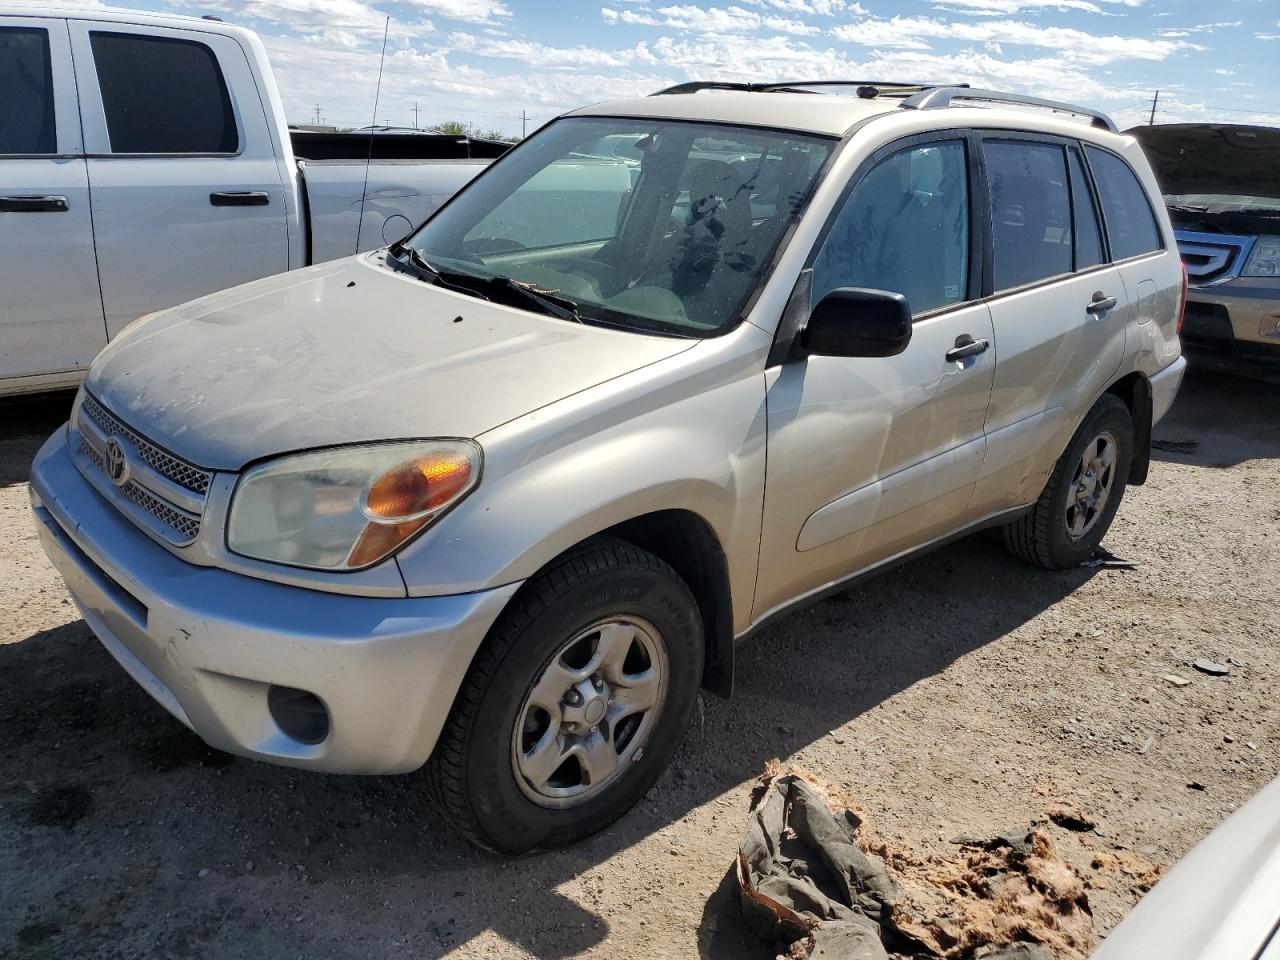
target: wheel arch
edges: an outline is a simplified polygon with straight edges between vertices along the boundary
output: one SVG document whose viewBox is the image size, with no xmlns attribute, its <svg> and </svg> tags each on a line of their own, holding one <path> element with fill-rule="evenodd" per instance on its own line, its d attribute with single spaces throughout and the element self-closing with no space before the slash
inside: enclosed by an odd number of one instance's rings
<svg viewBox="0 0 1280 960">
<path fill-rule="evenodd" d="M 1134 430 L 1134 446 L 1127 484 L 1136 486 L 1144 484 L 1149 474 L 1153 412 L 1152 387 L 1149 380 L 1144 374 L 1135 371 L 1121 378 L 1110 385 L 1104 393 L 1114 395 L 1124 402 L 1130 413 Z"/>
</svg>

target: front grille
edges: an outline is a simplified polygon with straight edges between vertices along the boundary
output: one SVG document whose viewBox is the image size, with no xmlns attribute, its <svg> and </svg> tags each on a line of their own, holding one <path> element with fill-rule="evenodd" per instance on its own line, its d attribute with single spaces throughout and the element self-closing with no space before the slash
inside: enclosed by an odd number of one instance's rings
<svg viewBox="0 0 1280 960">
<path fill-rule="evenodd" d="M 127 438 L 136 450 L 139 459 L 157 473 L 192 492 L 202 495 L 207 494 L 212 478 L 212 474 L 173 456 L 144 438 L 126 425 L 103 407 L 90 395 L 86 393 L 81 408 L 81 414 L 91 420 L 105 436 L 117 435 Z"/>
<path fill-rule="evenodd" d="M 200 531 L 204 503 L 214 474 L 186 462 L 155 445 L 111 413 L 85 392 L 76 425 L 79 430 L 79 468 L 94 482 L 98 489 L 135 523 L 175 546 L 186 546 L 195 540 Z M 119 485 L 111 479 L 106 456 L 113 438 L 125 448 L 129 473 Z"/>
<path fill-rule="evenodd" d="M 122 488 L 123 494 L 167 526 L 177 532 L 184 542 L 188 543 L 194 540 L 199 532 L 201 519 L 174 508 L 162 500 L 154 496 L 134 481 L 129 481 Z"/>
<path fill-rule="evenodd" d="M 201 517 L 177 509 L 160 498 L 153 495 L 135 481 L 129 480 L 120 489 L 122 494 L 174 533 L 166 538 L 178 545 L 184 545 L 194 541 L 200 530 Z M 106 465 L 102 454 L 81 435 L 80 450 L 100 472 L 106 474 Z"/>
<path fill-rule="evenodd" d="M 1202 285 L 1218 280 L 1236 276 L 1243 265 L 1244 254 L 1251 244 L 1251 238 L 1228 235 L 1176 230 L 1176 234 L 1181 257 L 1186 268 L 1189 282 L 1195 285 Z"/>
</svg>

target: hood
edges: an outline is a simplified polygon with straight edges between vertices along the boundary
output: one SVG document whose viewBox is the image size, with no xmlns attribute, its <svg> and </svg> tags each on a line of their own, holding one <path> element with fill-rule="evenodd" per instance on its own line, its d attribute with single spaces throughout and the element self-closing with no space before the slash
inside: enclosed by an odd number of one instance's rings
<svg viewBox="0 0 1280 960">
<path fill-rule="evenodd" d="M 1223 124 L 1171 124 L 1135 127 L 1127 132 L 1141 143 L 1165 195 L 1194 194 L 1218 194 L 1280 198 L 1280 129 L 1267 127 Z"/>
<path fill-rule="evenodd" d="M 482 301 L 387 270 L 372 256 L 362 256 L 257 281 L 162 312 L 124 332 L 98 356 L 85 383 L 88 390 L 125 422 L 173 453 L 208 469 L 236 470 L 261 457 L 322 446 L 406 438 L 473 437 L 542 406 L 690 348 L 698 342 L 577 324 Z"/>
</svg>

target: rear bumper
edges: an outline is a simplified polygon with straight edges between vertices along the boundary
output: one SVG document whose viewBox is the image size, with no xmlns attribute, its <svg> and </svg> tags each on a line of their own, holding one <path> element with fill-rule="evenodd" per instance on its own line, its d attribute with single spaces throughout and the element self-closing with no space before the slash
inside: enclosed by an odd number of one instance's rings
<svg viewBox="0 0 1280 960">
<path fill-rule="evenodd" d="M 1182 382 L 1187 366 L 1186 357 L 1179 356 L 1175 361 L 1151 377 L 1150 382 L 1152 394 L 1152 425 L 1156 424 L 1167 414 L 1175 399 Z"/>
<path fill-rule="evenodd" d="M 373 598 L 331 594 L 274 583 L 181 561 L 135 528 L 82 479 L 68 454 L 63 427 L 44 445 L 33 464 L 31 494 L 41 542 L 91 629 L 127 672 L 165 708 L 215 748 L 269 762 L 329 772 L 375 774 L 406 772 L 421 766 L 429 756 L 476 650 L 518 584 L 472 594 L 426 598 Z M 315 695 L 328 711 L 328 735 L 318 744 L 292 738 L 276 723 L 267 701 L 272 685 L 303 690 Z"/>
</svg>

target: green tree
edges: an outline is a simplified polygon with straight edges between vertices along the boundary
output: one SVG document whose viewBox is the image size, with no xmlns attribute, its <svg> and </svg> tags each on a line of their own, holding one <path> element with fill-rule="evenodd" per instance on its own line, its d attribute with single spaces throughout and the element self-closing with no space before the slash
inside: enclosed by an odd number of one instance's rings
<svg viewBox="0 0 1280 960">
<path fill-rule="evenodd" d="M 456 136 L 464 136 L 468 135 L 469 131 L 468 125 L 462 121 L 451 120 L 436 124 L 428 129 L 428 132 Z"/>
<path fill-rule="evenodd" d="M 495 130 L 488 130 L 490 131 L 477 132 L 475 136 L 485 139 L 513 143 L 519 142 L 519 137 L 508 134 Z"/>
</svg>

